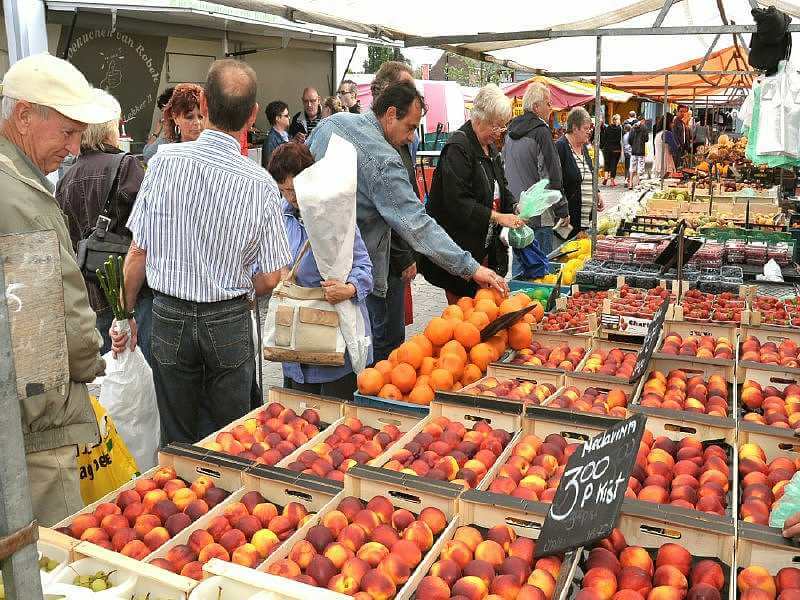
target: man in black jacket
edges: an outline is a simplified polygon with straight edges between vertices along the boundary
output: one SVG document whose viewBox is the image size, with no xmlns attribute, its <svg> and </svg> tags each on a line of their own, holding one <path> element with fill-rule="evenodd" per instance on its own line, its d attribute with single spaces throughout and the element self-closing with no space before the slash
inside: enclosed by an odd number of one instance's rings
<svg viewBox="0 0 800 600">
<path fill-rule="evenodd" d="M 642 118 L 631 130 L 629 134 L 629 143 L 631 147 L 631 155 L 630 170 L 628 182 L 628 188 L 632 189 L 638 185 L 640 178 L 645 174 L 645 163 L 646 145 L 649 138 L 649 127 L 646 120 Z"/>
<path fill-rule="evenodd" d="M 540 83 L 532 83 L 523 96 L 523 114 L 510 122 L 502 154 L 509 189 L 514 197 L 515 202 L 519 202 L 520 195 L 541 179 L 545 178 L 549 180 L 548 189 L 562 190 L 562 175 L 560 162 L 548 123 L 552 111 L 549 88 Z M 553 248 L 553 227 L 557 224 L 561 226 L 569 224 L 569 215 L 567 199 L 563 197 L 540 216 L 532 218 L 527 224 L 533 229 L 542 251 L 549 253 Z M 515 260 L 512 269 L 512 274 L 517 276 L 518 270 Z"/>
<path fill-rule="evenodd" d="M 320 98 L 316 89 L 312 87 L 308 87 L 303 90 L 302 97 L 302 101 L 304 109 L 293 116 L 289 129 L 289 137 L 300 143 L 304 143 L 322 117 Z"/>
<path fill-rule="evenodd" d="M 691 152 L 691 134 L 689 128 L 687 127 L 689 106 L 682 104 L 678 106 L 677 113 L 673 121 L 672 128 L 672 132 L 678 147 L 678 153 L 674 158 L 676 168 L 680 169 L 683 163 L 683 159 L 684 155 Z"/>
</svg>

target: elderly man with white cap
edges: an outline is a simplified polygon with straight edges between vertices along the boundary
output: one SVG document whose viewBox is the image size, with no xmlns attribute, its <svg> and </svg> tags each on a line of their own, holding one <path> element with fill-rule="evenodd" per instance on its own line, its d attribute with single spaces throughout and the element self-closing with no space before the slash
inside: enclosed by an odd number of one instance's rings
<svg viewBox="0 0 800 600">
<path fill-rule="evenodd" d="M 47 229 L 55 230 L 60 244 L 69 380 L 65 386 L 26 398 L 20 402 L 27 463 L 35 518 L 43 525 L 51 525 L 83 507 L 76 458 L 79 445 L 99 442 L 98 428 L 85 384 L 104 372 L 104 364 L 99 353 L 101 338 L 96 328 L 96 317 L 89 304 L 85 283 L 77 264 L 64 217 L 53 196 L 53 187 L 45 175 L 56 170 L 68 154 L 78 155 L 82 133 L 89 123 L 102 123 L 115 118 L 107 103 L 98 102 L 98 96 L 82 74 L 72 64 L 46 54 L 38 54 L 20 60 L 9 69 L 3 79 L 0 113 L 0 235 L 22 233 Z"/>
</svg>

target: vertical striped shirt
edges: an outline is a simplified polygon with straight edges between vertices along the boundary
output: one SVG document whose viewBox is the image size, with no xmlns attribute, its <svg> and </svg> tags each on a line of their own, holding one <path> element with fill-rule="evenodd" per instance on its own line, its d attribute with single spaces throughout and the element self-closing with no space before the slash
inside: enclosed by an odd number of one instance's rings
<svg viewBox="0 0 800 600">
<path fill-rule="evenodd" d="M 252 275 L 261 272 L 273 272 L 287 265 L 291 260 L 277 186 L 267 171 L 240 154 L 239 140 L 219 131 L 205 130 L 196 141 L 165 146 L 150 161 L 141 187 L 127 224 L 136 245 L 147 251 L 146 274 L 151 289 L 185 300 L 197 302 L 215 302 L 253 293 Z"/>
</svg>

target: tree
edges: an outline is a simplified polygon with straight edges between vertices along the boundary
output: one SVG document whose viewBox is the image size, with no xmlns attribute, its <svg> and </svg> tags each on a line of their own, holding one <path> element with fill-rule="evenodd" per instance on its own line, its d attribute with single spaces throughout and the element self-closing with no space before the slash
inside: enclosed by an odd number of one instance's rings
<svg viewBox="0 0 800 600">
<path fill-rule="evenodd" d="M 364 72 L 368 74 L 372 73 L 376 73 L 383 63 L 393 60 L 410 64 L 410 62 L 402 53 L 399 48 L 393 47 L 370 45 L 367 50 L 369 55 L 363 64 Z"/>
<path fill-rule="evenodd" d="M 462 85 L 479 87 L 489 83 L 500 83 L 509 80 L 510 71 L 502 66 L 492 63 L 480 61 L 450 53 L 448 53 L 445 60 L 444 73 L 447 80 L 456 81 Z"/>
</svg>

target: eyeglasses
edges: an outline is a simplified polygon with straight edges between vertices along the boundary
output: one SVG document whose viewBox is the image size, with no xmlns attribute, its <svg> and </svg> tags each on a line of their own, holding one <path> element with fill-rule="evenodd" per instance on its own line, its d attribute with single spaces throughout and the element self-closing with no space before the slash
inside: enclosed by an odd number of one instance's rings
<svg viewBox="0 0 800 600">
<path fill-rule="evenodd" d="M 353 93 L 353 92 L 345 90 L 339 90 L 338 92 L 337 90 L 337 95 L 340 96 L 352 95 Z"/>
<path fill-rule="evenodd" d="M 508 128 L 507 126 L 493 126 L 491 129 L 491 133 L 495 136 L 499 136 L 505 134 Z"/>
</svg>

